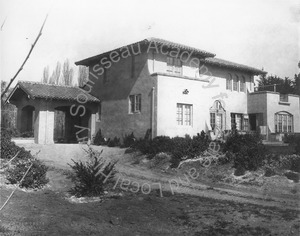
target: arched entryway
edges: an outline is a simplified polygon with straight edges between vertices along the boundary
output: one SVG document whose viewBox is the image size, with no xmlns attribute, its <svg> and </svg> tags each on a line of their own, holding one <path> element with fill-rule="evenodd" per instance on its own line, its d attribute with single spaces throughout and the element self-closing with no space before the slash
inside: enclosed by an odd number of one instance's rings
<svg viewBox="0 0 300 236">
<path fill-rule="evenodd" d="M 226 125 L 226 112 L 221 103 L 219 100 L 216 100 L 213 105 L 210 109 L 210 125 L 213 132 L 214 130 L 214 133 L 219 135 L 221 136 L 223 130 L 225 129 Z"/>
</svg>

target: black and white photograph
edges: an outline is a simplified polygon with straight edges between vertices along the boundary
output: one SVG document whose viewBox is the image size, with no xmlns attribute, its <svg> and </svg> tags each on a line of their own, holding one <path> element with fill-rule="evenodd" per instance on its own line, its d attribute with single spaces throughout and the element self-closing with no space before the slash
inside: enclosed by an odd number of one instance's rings
<svg viewBox="0 0 300 236">
<path fill-rule="evenodd" d="M 0 162 L 0 235 L 8 236 L 181 236 L 300 236 L 300 2 L 296 0 L 109 0 L 0 0 L 1 151 Z"/>
</svg>

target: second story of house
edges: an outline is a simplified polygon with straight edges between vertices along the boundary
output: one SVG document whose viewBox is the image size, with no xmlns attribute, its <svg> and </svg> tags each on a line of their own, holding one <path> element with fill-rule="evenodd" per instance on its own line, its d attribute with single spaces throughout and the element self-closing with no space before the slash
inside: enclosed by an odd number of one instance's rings
<svg viewBox="0 0 300 236">
<path fill-rule="evenodd" d="M 226 93 L 226 96 L 230 98 L 232 107 L 236 106 L 234 101 L 239 101 L 245 105 L 238 112 L 244 112 L 247 107 L 247 94 L 254 91 L 254 76 L 265 73 L 264 71 L 243 65 L 216 58 L 215 54 L 202 50 L 184 45 L 156 38 L 149 38 L 105 53 L 76 62 L 76 65 L 83 65 L 89 67 L 89 81 L 86 88 L 92 94 L 103 101 L 108 100 L 117 100 L 128 99 L 128 96 L 135 91 L 142 90 L 146 93 L 151 89 L 157 86 L 158 81 L 162 79 L 168 80 L 174 85 L 182 83 L 188 84 L 192 87 L 199 87 L 197 93 L 205 95 L 213 93 L 215 94 Z M 209 86 L 211 90 L 203 92 L 203 86 Z"/>
</svg>

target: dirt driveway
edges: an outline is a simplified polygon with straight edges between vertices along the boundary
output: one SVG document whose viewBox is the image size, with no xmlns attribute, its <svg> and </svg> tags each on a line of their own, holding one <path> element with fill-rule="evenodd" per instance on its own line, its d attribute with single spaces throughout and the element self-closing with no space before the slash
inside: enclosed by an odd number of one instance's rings
<svg viewBox="0 0 300 236">
<path fill-rule="evenodd" d="M 298 205 L 295 199 L 265 199 L 255 194 L 251 194 L 246 191 L 242 192 L 238 189 L 227 189 L 212 185 L 193 183 L 178 186 L 174 192 L 168 190 L 170 177 L 163 173 L 153 172 L 138 166 L 131 165 L 126 159 L 123 149 L 104 147 L 103 155 L 113 158 L 122 158 L 118 168 L 124 178 L 141 184 L 146 183 L 150 185 L 158 181 L 162 184 L 163 198 L 158 188 L 154 188 L 150 191 L 145 190 L 134 193 L 132 187 L 121 188 L 119 184 L 114 190 L 112 194 L 108 194 L 99 201 L 84 203 L 78 203 L 72 202 L 68 191 L 72 184 L 64 174 L 65 169 L 69 168 L 67 164 L 72 159 L 78 160 L 83 158 L 84 152 L 79 145 L 30 145 L 25 148 L 32 150 L 33 154 L 40 149 L 39 158 L 51 167 L 48 173 L 50 180 L 49 185 L 42 190 L 25 192 L 21 190 L 17 190 L 8 204 L 0 213 L 0 229 L 1 235 L 196 235 L 299 235 L 300 226 Z M 1 185 L 1 206 L 13 189 L 6 185 Z"/>
</svg>

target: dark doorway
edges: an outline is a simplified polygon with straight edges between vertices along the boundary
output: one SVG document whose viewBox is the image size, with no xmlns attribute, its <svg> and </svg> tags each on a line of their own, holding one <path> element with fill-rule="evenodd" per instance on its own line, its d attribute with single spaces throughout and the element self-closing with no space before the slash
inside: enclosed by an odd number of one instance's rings
<svg viewBox="0 0 300 236">
<path fill-rule="evenodd" d="M 85 114 L 82 116 L 80 116 L 80 112 L 78 115 L 72 115 L 70 112 L 70 106 L 61 106 L 63 107 L 59 107 L 55 108 L 55 114 L 54 137 L 54 142 L 59 143 L 78 143 L 79 139 L 83 139 L 81 138 L 88 137 L 84 140 L 88 139 L 90 134 L 88 129 L 90 125 L 89 125 L 91 113 L 88 109 L 85 110 Z M 83 127 L 85 128 L 80 128 Z"/>
<path fill-rule="evenodd" d="M 249 118 L 250 130 L 252 131 L 256 131 L 257 124 L 256 121 L 256 114 L 249 114 Z"/>
<path fill-rule="evenodd" d="M 20 132 L 23 133 L 27 133 L 32 132 L 32 136 L 33 135 L 34 127 L 35 109 L 33 106 L 32 106 L 29 105 L 22 108 L 21 119 L 21 123 Z"/>
</svg>

